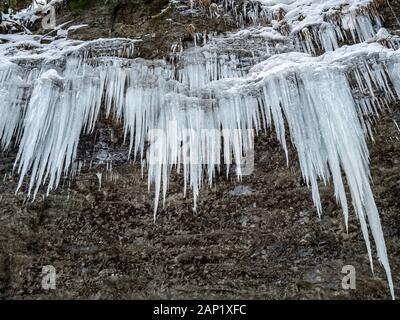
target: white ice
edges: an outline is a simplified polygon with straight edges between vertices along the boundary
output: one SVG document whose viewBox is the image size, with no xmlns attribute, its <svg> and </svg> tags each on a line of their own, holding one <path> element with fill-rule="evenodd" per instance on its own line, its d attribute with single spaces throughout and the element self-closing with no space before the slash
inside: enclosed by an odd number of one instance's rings
<svg viewBox="0 0 400 320">
<path fill-rule="evenodd" d="M 238 31 L 208 38 L 203 45 L 180 52 L 178 61 L 173 64 L 163 60 L 146 60 L 134 58 L 136 41 L 125 39 L 100 39 L 86 42 L 63 39 L 42 45 L 36 35 L 0 35 L 0 144 L 3 151 L 16 144 L 18 151 L 14 168 L 20 175 L 18 190 L 25 184 L 25 177 L 29 176 L 28 194 L 33 200 L 43 184 L 47 187 L 47 193 L 56 188 L 62 179 L 80 171 L 75 161 L 80 137 L 93 131 L 100 111 L 124 125 L 125 139 L 129 141 L 129 155 L 147 169 L 149 190 L 154 184 L 155 194 L 154 217 L 161 197 L 165 203 L 170 176 L 174 170 L 184 175 L 184 193 L 191 190 L 195 209 L 202 185 L 212 184 L 216 173 L 224 169 L 228 176 L 236 163 L 235 175 L 241 179 L 241 160 L 253 150 L 253 137 L 268 128 L 273 128 L 288 160 L 287 136 L 296 148 L 303 177 L 309 186 L 318 214 L 322 214 L 318 182 L 333 183 L 335 196 L 343 210 L 346 227 L 348 222 L 349 207 L 345 189 L 347 184 L 354 210 L 359 220 L 372 266 L 373 256 L 368 235 L 370 230 L 376 245 L 377 255 L 387 274 L 391 294 L 394 298 L 392 279 L 378 212 L 370 185 L 369 156 L 366 139 L 372 135 L 369 117 L 378 115 L 382 106 L 400 99 L 400 51 L 382 46 L 379 42 L 390 38 L 369 6 L 373 2 L 365 0 L 289 0 L 285 1 L 263 0 L 243 9 L 241 17 L 251 24 Z M 273 19 L 274 10 L 285 8 L 290 35 L 283 35 L 276 27 L 260 26 L 261 17 Z M 235 1 L 223 1 L 226 10 L 234 7 Z M 352 38 L 353 45 L 342 45 L 347 36 Z M 339 14 L 336 20 L 326 21 L 327 15 Z"/>
</svg>

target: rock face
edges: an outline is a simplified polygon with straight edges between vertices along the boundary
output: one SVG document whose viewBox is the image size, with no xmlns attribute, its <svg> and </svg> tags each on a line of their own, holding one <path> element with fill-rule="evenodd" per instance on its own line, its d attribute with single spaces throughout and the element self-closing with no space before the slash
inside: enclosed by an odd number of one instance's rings
<svg viewBox="0 0 400 320">
<path fill-rule="evenodd" d="M 141 58 L 164 58 L 168 56 L 174 43 L 182 41 L 189 46 L 193 46 L 193 38 L 189 33 L 187 28 L 190 24 L 195 25 L 195 32 L 223 32 L 237 29 L 237 25 L 233 18 L 228 16 L 220 19 L 213 19 L 209 14 L 208 10 L 202 10 L 195 15 L 187 14 L 186 1 L 153 0 L 115 0 L 105 1 L 87 0 L 78 6 L 79 1 L 68 1 L 58 6 L 57 24 L 61 24 L 72 21 L 76 24 L 89 24 L 88 28 L 78 30 L 70 35 L 71 39 L 90 40 L 99 38 L 126 37 L 136 39 L 141 38 L 140 49 L 138 53 Z"/>
<path fill-rule="evenodd" d="M 190 193 L 186 199 L 182 194 L 183 176 L 172 176 L 165 207 L 159 209 L 157 221 L 153 222 L 153 189 L 148 195 L 146 179 L 141 177 L 140 165 L 128 163 L 122 159 L 114 164 L 111 173 L 99 160 L 47 197 L 40 196 L 33 202 L 27 201 L 25 192 L 14 193 L 19 177 L 11 174 L 16 151 L 12 149 L 0 156 L 0 174 L 4 179 L 0 186 L 0 296 L 7 299 L 56 298 L 192 298 L 329 299 L 344 298 L 367 299 L 390 299 L 385 274 L 380 266 L 375 266 L 375 275 L 370 270 L 364 240 L 353 212 L 346 231 L 340 207 L 336 203 L 331 186 L 320 186 L 323 208 L 322 220 L 318 218 L 309 190 L 303 181 L 293 145 L 289 146 L 290 164 L 286 166 L 284 152 L 272 133 L 256 137 L 255 172 L 238 183 L 234 177 L 217 176 L 214 186 L 203 188 L 196 213 L 192 209 L 193 205 Z M 105 5 L 89 1 L 70 1 L 57 22 L 62 23 L 72 18 L 78 23 L 88 23 L 89 27 L 72 33 L 70 37 L 87 40 L 102 37 L 140 37 L 144 40 L 140 47 L 139 56 L 145 58 L 164 58 L 170 51 L 170 43 L 179 38 L 191 44 L 193 40 L 185 27 L 191 23 L 201 30 L 226 31 L 235 29 L 234 21 L 212 19 L 206 14 L 193 17 L 178 14 L 179 8 L 168 9 L 168 2 L 163 0 L 147 1 L 138 0 L 111 1 Z M 396 292 L 400 289 L 400 219 L 398 214 L 400 189 L 400 133 L 397 125 L 400 121 L 399 104 L 392 104 L 375 123 L 374 142 L 369 143 L 374 194 L 382 221 Z M 99 153 L 126 154 L 128 147 L 123 142 L 123 127 L 111 123 L 103 114 L 92 135 L 82 137 L 78 152 L 79 159 L 96 159 Z M 356 290 L 342 289 L 342 267 L 353 265 L 356 271 Z M 45 290 L 42 284 L 42 268 L 49 265 L 54 266 L 56 274 L 56 289 Z M 390 1 L 392 9 L 387 7 L 383 13 L 388 28 L 396 29 L 392 10 L 400 13 L 400 1 Z"/>
<path fill-rule="evenodd" d="M 231 179 L 219 178 L 215 187 L 203 190 L 197 213 L 192 212 L 192 200 L 183 198 L 181 176 L 174 177 L 164 210 L 160 209 L 156 225 L 152 219 L 152 196 L 148 196 L 146 182 L 140 176 L 140 168 L 126 165 L 114 167 L 114 174 L 119 176 L 117 182 L 107 180 L 104 172 L 100 191 L 96 173 L 105 169 L 100 167 L 81 174 L 72 182 L 70 190 L 62 189 L 46 198 L 38 199 L 33 203 L 25 201 L 24 193 L 14 194 L 17 178 L 11 177 L 1 184 L 0 263 L 1 294 L 3 298 L 211 298 L 259 298 L 263 299 L 288 298 L 330 298 L 383 299 L 389 298 L 385 274 L 378 265 L 374 276 L 371 272 L 365 247 L 356 219 L 351 219 L 349 233 L 346 233 L 340 208 L 336 205 L 330 188 L 322 188 L 323 214 L 321 221 L 315 212 L 309 191 L 302 181 L 300 171 L 295 159 L 286 168 L 281 148 L 273 137 L 259 137 L 256 144 L 255 173 L 239 183 L 251 187 L 251 194 L 232 195 L 238 183 Z M 395 111 L 379 119 L 375 143 L 371 145 L 372 174 L 375 193 L 383 224 L 395 285 L 398 291 L 400 266 L 399 245 L 399 208 L 400 155 L 399 132 L 393 120 L 400 121 L 400 112 Z M 354 265 L 357 274 L 356 290 L 343 290 L 341 285 L 343 276 L 341 272 L 344 265 Z M 56 289 L 47 291 L 42 288 L 42 267 L 53 264 L 57 272 Z M 2 155 L 1 175 L 8 173 L 12 166 L 13 154 Z M 96 140 L 94 136 L 87 140 L 87 145 L 93 145 Z M 105 129 L 100 127 L 97 130 L 97 136 Z"/>
<path fill-rule="evenodd" d="M 28 7 L 32 4 L 33 1 L 31 0 L 18 0 L 14 1 L 16 2 L 16 10 L 19 10 L 17 11 L 24 9 Z"/>
</svg>

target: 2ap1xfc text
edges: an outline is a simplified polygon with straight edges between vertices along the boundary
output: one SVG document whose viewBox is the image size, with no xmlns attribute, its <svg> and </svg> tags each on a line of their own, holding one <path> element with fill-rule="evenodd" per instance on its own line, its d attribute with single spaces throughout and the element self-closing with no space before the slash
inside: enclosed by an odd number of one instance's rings
<svg viewBox="0 0 400 320">
<path fill-rule="evenodd" d="M 195 314 L 199 316 L 204 315 L 247 315 L 247 305 L 231 304 L 199 304 L 194 308 L 190 308 L 186 306 L 168 306 L 162 304 L 153 308 L 153 315 L 177 315 L 183 318 L 187 315 L 191 314 Z"/>
</svg>

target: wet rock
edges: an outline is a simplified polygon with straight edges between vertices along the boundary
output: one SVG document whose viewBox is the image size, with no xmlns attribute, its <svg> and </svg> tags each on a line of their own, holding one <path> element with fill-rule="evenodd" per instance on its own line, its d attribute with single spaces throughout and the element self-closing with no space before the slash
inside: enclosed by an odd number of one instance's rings
<svg viewBox="0 0 400 320">
<path fill-rule="evenodd" d="M 234 187 L 234 190 L 230 191 L 230 194 L 234 196 L 242 196 L 251 195 L 253 191 L 249 186 L 241 185 Z"/>
</svg>

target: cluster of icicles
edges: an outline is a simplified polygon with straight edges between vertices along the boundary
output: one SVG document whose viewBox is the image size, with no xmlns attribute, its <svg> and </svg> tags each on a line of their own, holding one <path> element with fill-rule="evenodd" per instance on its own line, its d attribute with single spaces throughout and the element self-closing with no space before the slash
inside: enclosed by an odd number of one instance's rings
<svg viewBox="0 0 400 320">
<path fill-rule="evenodd" d="M 382 1 L 378 0 L 363 1 L 353 0 L 334 0 L 329 2 L 325 0 L 295 0 L 283 1 L 280 6 L 278 1 L 269 0 L 249 1 L 220 0 L 221 5 L 224 11 L 234 14 L 239 26 L 272 24 L 284 35 L 290 35 L 296 49 L 313 55 L 338 49 L 341 43 L 360 43 L 369 40 L 375 36 L 382 25 L 382 21 L 377 9 L 382 6 Z M 315 11 L 322 7 L 319 17 L 315 16 Z M 392 46 L 400 46 L 397 39 Z M 281 8 L 287 8 L 287 12 Z M 307 21 L 302 21 L 305 17 Z M 390 4 L 389 8 L 393 10 Z"/>
<path fill-rule="evenodd" d="M 34 199 L 41 186 L 47 185 L 47 193 L 56 188 L 62 179 L 72 173 L 80 136 L 93 132 L 102 107 L 107 115 L 124 124 L 126 138 L 129 142 L 129 156 L 140 161 L 143 168 L 147 166 L 149 187 L 155 185 L 155 216 L 161 195 L 165 202 L 170 173 L 174 170 L 184 172 L 184 191 L 191 189 L 195 204 L 204 181 L 211 182 L 224 163 L 228 176 L 232 162 L 236 163 L 236 176 L 241 177 L 241 160 L 253 151 L 253 136 L 270 128 L 274 129 L 289 162 L 286 141 L 286 127 L 297 151 L 303 176 L 310 188 L 318 213 L 322 211 L 318 187 L 318 179 L 326 183 L 333 181 L 335 196 L 342 207 L 347 227 L 349 210 L 342 173 L 344 173 L 355 212 L 360 222 L 372 268 L 372 257 L 368 226 L 375 242 L 378 257 L 387 274 L 391 294 L 394 298 L 391 273 L 378 212 L 370 185 L 369 158 L 366 140 L 370 132 L 369 117 L 375 116 L 386 104 L 400 99 L 400 51 L 386 48 L 376 43 L 362 43 L 347 47 L 332 46 L 332 51 L 318 57 L 294 52 L 253 59 L 253 66 L 243 67 L 244 58 L 220 48 L 216 50 L 194 49 L 183 55 L 176 66 L 160 60 L 154 61 L 106 56 L 99 57 L 91 51 L 83 50 L 83 54 L 69 54 L 57 59 L 48 58 L 39 62 L 26 59 L 0 59 L 0 148 L 6 150 L 14 144 L 18 146 L 15 168 L 20 176 L 18 190 L 23 185 L 26 176 L 30 176 L 28 194 Z"/>
</svg>

